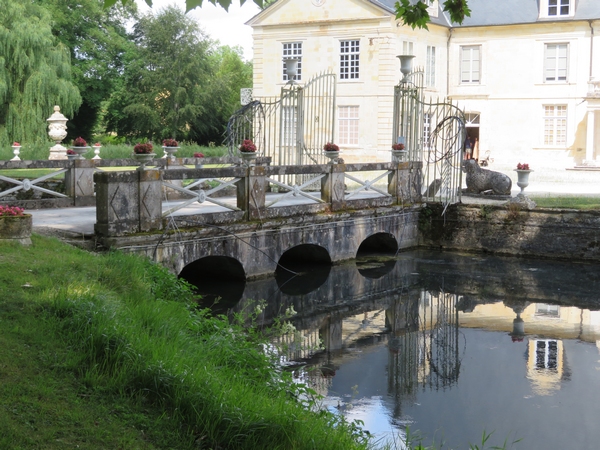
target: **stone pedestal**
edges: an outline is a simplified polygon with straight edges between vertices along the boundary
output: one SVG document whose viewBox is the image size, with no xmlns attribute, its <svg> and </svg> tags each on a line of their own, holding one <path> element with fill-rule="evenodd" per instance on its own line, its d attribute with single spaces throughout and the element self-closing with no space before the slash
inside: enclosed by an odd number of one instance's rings
<svg viewBox="0 0 600 450">
<path fill-rule="evenodd" d="M 84 159 L 74 159 L 72 163 L 72 169 L 65 173 L 65 183 L 66 195 L 73 198 L 75 206 L 91 206 L 95 204 L 94 187 L 94 178 L 95 165 L 93 161 Z"/>
<path fill-rule="evenodd" d="M 132 233 L 162 229 L 161 175 L 158 170 L 146 170 L 144 171 L 120 172 L 101 172 L 93 174 L 96 185 L 96 218 L 95 232 L 102 236 L 121 236 Z"/>
</svg>

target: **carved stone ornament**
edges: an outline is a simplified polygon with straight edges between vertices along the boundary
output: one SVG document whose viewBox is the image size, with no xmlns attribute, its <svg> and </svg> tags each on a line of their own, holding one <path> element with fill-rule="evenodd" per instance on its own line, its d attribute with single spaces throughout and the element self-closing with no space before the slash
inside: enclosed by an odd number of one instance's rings
<svg viewBox="0 0 600 450">
<path fill-rule="evenodd" d="M 67 136 L 67 128 L 66 124 L 68 120 L 60 111 L 60 106 L 54 106 L 54 113 L 47 119 L 48 125 L 48 134 L 50 139 L 54 141 L 56 145 L 50 148 L 50 160 L 54 160 L 67 159 L 66 152 L 66 148 L 59 143 Z"/>
</svg>

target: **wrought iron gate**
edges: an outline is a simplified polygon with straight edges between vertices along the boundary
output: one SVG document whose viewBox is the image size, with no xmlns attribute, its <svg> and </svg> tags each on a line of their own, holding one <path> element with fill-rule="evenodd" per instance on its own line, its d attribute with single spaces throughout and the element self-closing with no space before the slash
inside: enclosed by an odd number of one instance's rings
<svg viewBox="0 0 600 450">
<path fill-rule="evenodd" d="M 450 204 L 459 202 L 461 197 L 461 170 L 463 145 L 466 137 L 464 113 L 454 104 L 443 102 L 424 102 L 423 97 L 423 70 L 417 70 L 402 79 L 394 90 L 394 106 L 393 141 L 404 143 L 409 152 L 408 156 L 411 161 L 423 161 L 423 201 L 440 202 L 446 207 Z"/>
<path fill-rule="evenodd" d="M 234 113 L 228 122 L 226 140 L 230 156 L 236 155 L 238 147 L 243 139 L 252 139 L 257 145 L 259 153 L 264 156 L 271 156 L 273 165 L 295 165 L 323 163 L 327 160 L 322 154 L 323 145 L 334 140 L 336 84 L 336 75 L 332 73 L 323 73 L 313 78 L 303 86 L 291 82 L 282 88 L 280 98 L 265 98 L 254 100 Z"/>
</svg>

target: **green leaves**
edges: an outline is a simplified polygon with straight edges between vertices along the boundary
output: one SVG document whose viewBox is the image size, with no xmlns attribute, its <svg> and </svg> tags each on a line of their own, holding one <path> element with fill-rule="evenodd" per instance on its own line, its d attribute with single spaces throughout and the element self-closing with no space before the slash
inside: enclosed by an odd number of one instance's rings
<svg viewBox="0 0 600 450">
<path fill-rule="evenodd" d="M 404 25 L 408 25 L 414 28 L 428 29 L 427 24 L 431 20 L 427 10 L 428 6 L 427 0 L 420 0 L 412 5 L 409 0 L 401 0 L 395 4 L 396 14 L 396 19 L 401 19 Z M 467 0 L 445 0 L 443 4 L 443 10 L 447 12 L 450 16 L 451 21 L 455 23 L 462 24 L 465 17 L 470 17 L 471 11 L 467 4 Z"/>
<path fill-rule="evenodd" d="M 464 21 L 465 16 L 470 17 L 471 10 L 469 9 L 467 4 L 467 0 L 446 0 L 443 5 L 443 9 L 449 13 L 452 22 L 460 24 Z"/>
<path fill-rule="evenodd" d="M 395 6 L 396 10 L 396 19 L 401 19 L 404 25 L 409 25 L 414 29 L 417 27 L 423 29 L 428 29 L 427 24 L 431 19 L 427 10 L 428 6 L 423 1 L 419 1 L 415 4 L 411 5 L 408 0 L 400 0 L 400 2 L 396 2 Z"/>
</svg>

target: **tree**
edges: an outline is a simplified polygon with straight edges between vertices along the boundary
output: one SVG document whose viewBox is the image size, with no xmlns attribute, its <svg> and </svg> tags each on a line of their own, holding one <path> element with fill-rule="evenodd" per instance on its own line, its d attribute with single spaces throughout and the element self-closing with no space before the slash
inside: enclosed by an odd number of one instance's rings
<svg viewBox="0 0 600 450">
<path fill-rule="evenodd" d="M 141 18 L 134 28 L 134 39 L 136 49 L 128 53 L 123 85 L 110 101 L 108 108 L 107 129 L 116 131 L 122 135 L 155 139 L 170 138 L 181 140 L 187 137 L 191 123 L 207 112 L 206 108 L 202 100 L 209 85 L 210 66 L 208 59 L 209 48 L 212 44 L 196 22 L 174 6 L 170 6 L 154 16 L 150 13 Z"/>
<path fill-rule="evenodd" d="M 71 81 L 71 71 L 69 54 L 64 45 L 60 44 L 52 34 L 50 26 L 50 17 L 47 11 L 35 3 L 18 0 L 0 0 L 0 145 L 7 145 L 13 141 L 32 143 L 48 141 L 46 120 L 52 112 L 54 105 L 60 105 L 62 113 L 70 115 L 80 106 L 81 100 L 78 89 Z"/>
<path fill-rule="evenodd" d="M 211 142 L 222 143 L 227 123 L 232 114 L 241 107 L 240 98 L 240 88 L 252 87 L 252 64 L 242 60 L 242 49 L 238 47 L 232 48 L 224 45 L 211 54 L 209 59 L 211 70 L 210 84 L 204 92 L 203 100 L 204 104 L 209 106 L 210 114 L 204 115 L 194 122 L 190 131 L 190 139 L 205 144 Z"/>
<path fill-rule="evenodd" d="M 68 123 L 69 137 L 82 136 L 89 140 L 98 121 L 102 103 L 110 97 L 123 70 L 123 57 L 129 46 L 133 45 L 126 32 L 127 21 L 136 18 L 137 10 L 135 3 L 108 9 L 102 8 L 102 0 L 35 0 L 51 12 L 52 16 L 52 33 L 70 50 L 73 80 L 78 87 L 82 97 L 82 105 Z"/>
<path fill-rule="evenodd" d="M 401 19 L 405 25 L 427 29 L 427 23 L 431 20 L 427 11 L 430 0 L 400 0 L 395 3 L 396 14 L 396 18 Z M 445 0 L 443 4 L 443 10 L 448 12 L 452 21 L 459 24 L 463 22 L 465 17 L 470 17 L 470 10 L 468 7 L 467 0 Z M 204 0 L 186 0 L 186 12 L 201 6 Z M 210 0 L 211 3 L 220 5 L 227 11 L 233 0 Z M 269 4 L 274 1 L 258 0 L 253 0 L 259 7 L 264 8 L 266 3 Z M 115 5 L 119 0 L 104 0 L 105 6 L 107 7 Z M 135 0 L 120 0 L 124 5 Z M 152 0 L 145 0 L 148 6 L 152 6 Z M 240 4 L 244 4 L 246 0 L 240 0 Z"/>
</svg>

